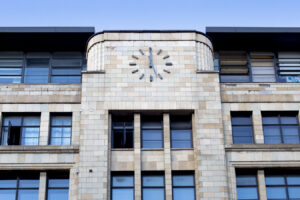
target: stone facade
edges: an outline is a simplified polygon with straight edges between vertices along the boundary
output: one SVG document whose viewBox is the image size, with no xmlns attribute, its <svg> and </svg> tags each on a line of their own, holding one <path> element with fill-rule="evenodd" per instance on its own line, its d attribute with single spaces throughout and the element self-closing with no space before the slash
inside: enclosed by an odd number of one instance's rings
<svg viewBox="0 0 300 200">
<path fill-rule="evenodd" d="M 59 169 L 70 170 L 70 185 L 69 200 L 98 200 L 111 199 L 111 173 L 119 171 L 134 172 L 135 188 L 135 200 L 141 200 L 141 173 L 147 171 L 163 171 L 165 176 L 165 188 L 166 200 L 172 200 L 172 171 L 192 171 L 195 176 L 196 200 L 207 200 L 236 199 L 236 189 L 235 168 L 258 168 L 258 178 L 260 199 L 266 199 L 266 192 L 263 168 L 290 167 L 299 167 L 300 149 L 298 144 L 279 144 L 275 146 L 264 144 L 264 140 L 261 115 L 261 111 L 300 111 L 298 84 L 285 83 L 237 83 L 231 84 L 219 83 L 219 73 L 213 69 L 213 48 L 209 39 L 203 34 L 192 31 L 188 32 L 105 32 L 94 35 L 87 44 L 87 71 L 82 72 L 82 84 L 12 84 L 0 85 L 0 108 L 1 116 L 5 113 L 22 113 L 35 112 L 41 114 L 39 146 L 0 146 L 0 169 L 19 170 L 27 169 L 40 171 L 40 183 L 39 200 L 45 200 L 46 190 L 46 171 Z M 134 149 L 111 149 L 111 126 L 112 112 L 133 112 L 134 120 Z M 173 149 L 170 145 L 170 114 L 178 111 L 192 113 L 193 148 L 183 149 Z M 163 128 L 164 144 L 162 149 L 141 149 L 141 115 L 147 112 L 161 113 L 163 117 Z M 72 113 L 72 141 L 70 146 L 48 146 L 50 113 L 65 112 Z M 230 111 L 252 111 L 255 144 L 233 144 Z M 142 80 L 139 74 L 131 72 L 136 68 L 148 67 L 147 60 L 149 46 L 157 53 L 162 48 L 162 56 L 170 55 L 167 61 L 173 62 L 169 69 L 171 73 L 164 73 L 163 79 L 156 78 L 151 82 L 147 73 Z M 155 66 L 162 72 L 165 60 L 154 58 Z M 128 64 L 134 61 L 132 55 L 141 56 L 135 67 Z M 140 55 L 139 48 L 147 53 L 144 57 Z"/>
</svg>

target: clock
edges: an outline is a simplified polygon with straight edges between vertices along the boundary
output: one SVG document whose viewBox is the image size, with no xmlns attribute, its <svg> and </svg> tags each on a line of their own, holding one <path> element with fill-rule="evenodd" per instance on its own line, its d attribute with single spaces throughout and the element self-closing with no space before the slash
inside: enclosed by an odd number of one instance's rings
<svg viewBox="0 0 300 200">
<path fill-rule="evenodd" d="M 138 78 L 141 80 L 146 79 L 144 80 L 148 80 L 151 82 L 155 80 L 155 79 L 162 80 L 164 75 L 167 74 L 171 74 L 170 67 L 173 66 L 173 63 L 169 61 L 170 56 L 167 54 L 161 49 L 155 52 L 154 51 L 151 46 L 145 51 L 139 49 L 137 54 L 133 54 L 132 57 L 133 61 L 129 63 L 129 65 L 135 67 L 131 72 L 133 74 L 139 74 Z"/>
</svg>

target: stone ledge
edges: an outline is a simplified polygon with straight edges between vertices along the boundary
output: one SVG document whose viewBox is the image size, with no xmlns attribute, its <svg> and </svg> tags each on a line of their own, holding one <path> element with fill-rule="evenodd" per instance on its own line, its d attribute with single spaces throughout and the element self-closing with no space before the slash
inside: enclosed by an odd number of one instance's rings
<svg viewBox="0 0 300 200">
<path fill-rule="evenodd" d="M 44 146 L 21 146 L 14 145 L 10 146 L 0 146 L 0 154 L 9 153 L 20 153 L 18 154 L 25 153 L 49 153 L 53 154 L 58 153 L 56 154 L 67 153 L 79 153 L 79 147 L 78 145 L 66 146 L 54 146 L 50 145 Z"/>
<path fill-rule="evenodd" d="M 286 151 L 290 151 L 294 152 L 296 151 L 300 151 L 300 144 L 233 144 L 231 145 L 225 145 L 225 151 L 228 152 L 254 151 L 263 151 L 276 152 L 281 151 L 279 152 Z"/>
</svg>

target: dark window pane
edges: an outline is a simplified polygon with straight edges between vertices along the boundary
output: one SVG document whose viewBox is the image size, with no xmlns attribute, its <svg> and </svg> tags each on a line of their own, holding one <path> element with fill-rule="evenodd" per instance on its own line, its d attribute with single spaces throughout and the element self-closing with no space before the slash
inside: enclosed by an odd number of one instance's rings
<svg viewBox="0 0 300 200">
<path fill-rule="evenodd" d="M 164 200 L 164 189 L 162 188 L 144 188 L 143 191 L 143 195 L 142 193 L 143 200 Z"/>
<path fill-rule="evenodd" d="M 164 176 L 143 176 L 143 186 L 164 186 Z"/>
<path fill-rule="evenodd" d="M 243 200 L 250 199 L 248 200 L 253 199 L 251 200 L 255 199 L 258 199 L 258 195 L 257 188 L 251 187 L 240 187 L 242 188 L 237 188 L 237 194 L 238 200 Z"/>
<path fill-rule="evenodd" d="M 194 176 L 192 175 L 174 175 L 173 178 L 173 185 L 176 186 L 194 186 Z"/>
<path fill-rule="evenodd" d="M 290 185 L 300 185 L 300 176 L 294 175 L 293 176 L 291 175 L 289 176 L 287 176 L 287 184 Z"/>
<path fill-rule="evenodd" d="M 281 116 L 280 119 L 282 124 L 298 124 L 298 121 L 297 116 Z"/>
<path fill-rule="evenodd" d="M 67 189 L 48 189 L 48 195 L 47 200 L 66 200 L 70 199 L 68 197 L 69 190 Z"/>
<path fill-rule="evenodd" d="M 194 188 L 174 188 L 173 191 L 173 199 L 176 200 L 194 200 L 195 198 Z"/>
<path fill-rule="evenodd" d="M 282 143 L 281 137 L 279 136 L 270 136 L 272 137 L 265 136 L 264 141 L 264 143 L 269 144 L 277 144 Z"/>
<path fill-rule="evenodd" d="M 38 116 L 30 116 L 28 117 L 24 117 L 23 120 L 23 125 L 26 126 L 39 126 L 40 124 L 40 117 Z"/>
<path fill-rule="evenodd" d="M 283 185 L 285 184 L 284 177 L 278 176 L 266 176 L 265 179 L 266 185 Z"/>
<path fill-rule="evenodd" d="M 16 192 L 16 190 L 0 190 L 0 199 L 3 200 L 15 200 Z"/>
<path fill-rule="evenodd" d="M 30 190 L 26 189 L 28 190 L 19 190 L 18 195 L 18 200 L 38 200 L 38 190 Z M 56 200 L 58 200 L 57 198 Z"/>
<path fill-rule="evenodd" d="M 300 199 L 300 187 L 288 187 L 288 191 L 290 199 Z"/>
<path fill-rule="evenodd" d="M 72 124 L 72 117 L 70 116 L 53 116 L 51 119 L 51 125 L 60 126 L 71 126 Z"/>
<path fill-rule="evenodd" d="M 233 140 L 234 144 L 249 144 L 253 143 L 253 137 L 252 136 L 250 137 L 233 137 Z"/>
<path fill-rule="evenodd" d="M 143 141 L 142 146 L 144 148 L 163 148 L 163 146 L 162 141 Z"/>
<path fill-rule="evenodd" d="M 173 139 L 172 144 L 172 148 L 190 148 L 194 147 L 192 146 L 192 142 L 190 140 L 188 141 L 174 141 Z"/>
<path fill-rule="evenodd" d="M 144 130 L 142 131 L 143 135 L 143 140 L 162 140 L 162 130 Z"/>
<path fill-rule="evenodd" d="M 81 76 L 52 76 L 51 79 L 51 83 L 81 83 Z"/>
<path fill-rule="evenodd" d="M 52 65 L 56 67 L 81 67 L 82 63 L 82 59 L 55 59 L 52 61 Z"/>
<path fill-rule="evenodd" d="M 49 179 L 48 183 L 48 187 L 54 188 L 55 187 L 69 187 L 69 179 Z"/>
<path fill-rule="evenodd" d="M 267 198 L 270 199 L 286 199 L 286 191 L 284 187 L 268 187 L 266 188 L 267 192 Z"/>
<path fill-rule="evenodd" d="M 123 137 L 124 131 L 122 130 L 113 130 L 113 148 L 124 148 L 123 145 Z"/>
<path fill-rule="evenodd" d="M 174 140 L 190 140 L 191 142 L 192 138 L 192 131 L 190 130 L 171 130 L 171 139 Z"/>
<path fill-rule="evenodd" d="M 282 132 L 283 136 L 299 136 L 299 130 L 298 128 L 300 127 L 296 126 L 282 126 Z"/>
<path fill-rule="evenodd" d="M 113 184 L 113 187 L 132 187 L 134 186 L 133 177 L 134 176 L 113 176 L 112 180 Z"/>
<path fill-rule="evenodd" d="M 17 181 L 15 180 L 0 180 L 0 188 L 16 188 L 17 184 Z"/>
<path fill-rule="evenodd" d="M 142 128 L 145 129 L 161 129 L 162 127 L 161 121 L 144 121 L 146 122 L 142 122 Z"/>
<path fill-rule="evenodd" d="M 52 70 L 52 75 L 81 75 L 81 68 L 55 68 L 53 69 Z"/>
<path fill-rule="evenodd" d="M 23 63 L 23 60 L 19 59 L 0 59 L 0 65 L 1 69 L 3 67 L 22 67 Z"/>
<path fill-rule="evenodd" d="M 264 135 L 265 136 L 280 136 L 280 127 L 278 126 L 265 126 L 263 127 Z"/>
<path fill-rule="evenodd" d="M 283 143 L 291 144 L 294 143 L 294 144 L 299 143 L 299 136 L 283 136 Z"/>
<path fill-rule="evenodd" d="M 253 185 L 253 186 L 257 185 L 256 176 L 242 175 L 238 175 L 236 178 L 237 185 L 240 186 L 248 186 Z"/>
<path fill-rule="evenodd" d="M 29 180 L 31 179 L 23 180 L 25 179 L 19 181 L 19 187 L 22 188 L 38 188 L 39 186 L 39 180 Z"/>
<path fill-rule="evenodd" d="M 134 190 L 132 189 L 112 189 L 112 200 L 134 200 Z"/>
<path fill-rule="evenodd" d="M 252 125 L 252 121 L 250 115 L 248 116 L 235 116 L 231 118 L 232 125 Z"/>
<path fill-rule="evenodd" d="M 268 116 L 270 117 L 264 116 L 266 117 L 263 116 L 262 118 L 263 124 L 279 124 L 278 117 L 276 116 Z"/>
<path fill-rule="evenodd" d="M 252 137 L 253 135 L 252 126 L 233 126 L 232 129 L 233 137 L 240 136 L 245 136 Z"/>
<path fill-rule="evenodd" d="M 21 83 L 21 77 L 17 76 L 0 76 L 0 83 Z"/>
<path fill-rule="evenodd" d="M 20 68 L 0 68 L 0 74 L 3 75 L 21 75 L 22 73 L 22 69 Z"/>
</svg>

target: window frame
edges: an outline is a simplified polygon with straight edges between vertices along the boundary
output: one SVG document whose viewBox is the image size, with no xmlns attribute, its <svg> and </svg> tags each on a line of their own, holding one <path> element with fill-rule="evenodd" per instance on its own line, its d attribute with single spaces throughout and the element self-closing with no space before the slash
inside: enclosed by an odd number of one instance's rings
<svg viewBox="0 0 300 200">
<path fill-rule="evenodd" d="M 194 200 L 198 199 L 196 197 L 196 184 L 195 175 L 194 171 L 172 171 L 172 200 L 174 200 L 174 189 L 179 188 L 193 188 L 194 192 Z M 192 175 L 193 177 L 193 186 L 174 186 L 174 176 L 190 176 Z"/>
<path fill-rule="evenodd" d="M 54 69 L 60 68 L 58 67 L 53 66 L 53 60 L 71 60 L 76 59 L 80 60 L 81 66 L 79 67 L 70 67 L 73 69 L 80 69 L 81 72 L 85 70 L 86 70 L 86 63 L 85 52 L 75 51 L 60 51 L 54 52 L 50 51 L 32 52 L 23 52 L 19 55 L 17 55 L 19 52 L 15 51 L 11 51 L 11 53 L 16 53 L 16 54 L 16 55 L 10 57 L 5 55 L 2 57 L 0 55 L 0 60 L 18 60 L 22 61 L 22 66 L 18 68 L 21 69 L 21 75 L 17 76 L 21 78 L 19 83 L 14 83 L 10 82 L 6 83 L 0 83 L 0 85 L 3 84 L 56 84 L 77 84 L 82 83 L 82 75 L 71 75 L 67 73 L 65 74 L 57 75 L 53 75 L 52 71 Z M 47 83 L 41 83 L 37 82 L 35 83 L 31 83 L 25 82 L 25 71 L 28 67 L 27 63 L 29 59 L 47 59 L 49 60 L 48 67 L 48 79 Z M 80 77 L 80 81 L 78 82 L 54 82 L 53 83 L 52 78 L 54 76 Z M 76 58 L 71 56 L 71 57 L 66 56 L 61 58 L 53 58 L 55 53 L 78 53 L 79 56 Z M 30 53 L 40 53 L 40 55 L 29 56 Z M 0 78 L 2 76 L 11 76 L 18 77 L 15 75 L 4 75 L 0 74 Z M 5 67 L 8 68 L 14 68 L 12 67 Z"/>
<path fill-rule="evenodd" d="M 300 134 L 299 119 L 299 115 L 298 111 L 285 111 L 275 112 L 277 111 L 266 112 L 262 111 L 261 113 L 263 133 L 264 135 L 264 144 L 299 144 L 300 142 Z M 283 131 L 283 126 L 297 126 L 298 133 L 299 143 L 286 143 L 284 142 Z M 272 126 L 278 126 L 279 128 L 280 138 L 281 142 L 279 143 L 265 143 L 266 139 L 264 131 L 264 127 L 267 126 L 265 127 Z M 291 115 L 289 116 L 295 115 L 297 123 L 295 124 L 282 124 L 281 121 L 281 115 L 286 116 Z M 266 116 L 264 117 L 271 116 L 277 117 L 279 123 L 277 124 L 264 124 L 263 121 L 263 117 Z"/>
<path fill-rule="evenodd" d="M 55 127 L 69 128 L 68 127 L 71 129 L 70 138 L 70 143 L 68 144 L 60 144 L 60 146 L 65 146 L 72 145 L 72 139 L 73 133 L 72 135 L 73 128 L 72 130 L 73 122 L 73 117 L 72 113 L 66 112 L 68 113 L 58 113 L 52 112 L 51 114 L 50 112 L 49 128 L 48 145 L 53 145 L 53 146 L 56 144 L 51 144 L 52 132 L 52 128 Z M 58 117 L 56 116 L 67 117 L 71 117 L 71 125 L 65 126 L 62 125 L 52 126 L 52 119 L 53 121 L 52 117 Z M 60 137 L 63 138 L 65 137 Z"/>
<path fill-rule="evenodd" d="M 41 121 L 41 113 L 3 113 L 2 118 L 1 130 L 0 137 L 0 146 L 39 146 L 40 142 Z M 3 132 L 5 128 L 9 128 L 9 126 L 4 126 L 4 121 L 5 117 L 12 117 L 10 116 L 22 118 L 21 119 L 21 126 L 11 126 L 14 127 L 20 127 L 20 135 L 19 142 L 21 144 L 12 144 L 14 145 L 6 144 L 8 145 L 3 144 Z M 22 137 L 22 129 L 27 127 L 32 128 L 39 128 L 39 133 L 37 139 L 37 144 L 33 145 L 22 145 L 22 138 L 26 138 L 24 137 Z M 29 126 L 24 126 L 24 117 L 39 117 L 39 126 L 35 126 L 31 125 Z M 8 138 L 10 134 L 10 130 L 8 130 L 8 136 L 7 136 Z M 28 137 L 31 138 L 36 138 L 34 137 Z"/>
<path fill-rule="evenodd" d="M 233 144 L 255 144 L 255 139 L 254 135 L 253 122 L 252 111 L 232 111 L 230 112 L 231 122 L 231 126 L 232 132 L 231 130 L 232 140 Z M 251 139 L 252 137 L 251 143 L 236 143 L 235 140 L 234 134 L 233 127 L 251 127 L 252 133 Z M 242 116 L 249 116 L 251 123 L 251 125 L 246 124 L 242 124 L 236 125 L 232 123 L 233 117 L 240 117 Z M 242 137 L 248 137 L 246 136 L 238 136 L 239 138 Z"/>
<path fill-rule="evenodd" d="M 120 116 L 112 115 L 111 120 L 111 148 L 114 149 L 133 149 L 134 147 L 134 140 L 135 142 L 134 135 L 134 117 L 131 115 L 124 116 Z M 129 130 L 132 130 L 132 147 L 114 147 L 115 136 L 114 131 L 115 130 L 123 130 L 123 137 L 124 139 L 124 133 L 126 138 L 127 132 L 125 131 Z M 118 129 L 114 128 L 114 123 L 122 123 L 122 127 L 124 128 Z M 126 123 L 131 123 L 132 125 L 130 126 L 126 126 Z M 126 128 L 128 127 L 133 127 L 131 128 Z M 123 143 L 125 142 L 122 140 Z M 130 118 L 130 120 L 127 119 Z M 123 145 L 123 146 L 125 145 L 124 143 Z"/>
<path fill-rule="evenodd" d="M 68 196 L 69 198 L 70 186 L 70 176 L 69 171 L 63 172 L 61 171 L 57 172 L 59 171 L 56 171 L 52 172 L 48 172 L 47 174 L 46 191 L 46 200 L 48 200 L 49 189 L 62 190 L 66 190 L 67 188 L 68 192 Z M 49 180 L 51 180 L 52 179 L 57 179 L 55 180 L 63 179 L 67 179 L 69 180 L 69 184 L 68 187 L 49 187 Z"/>
<path fill-rule="evenodd" d="M 111 172 L 111 174 L 110 179 L 111 177 L 110 186 L 110 199 L 113 200 L 113 189 L 132 189 L 133 191 L 133 200 L 135 199 L 135 179 L 134 172 L 128 171 L 123 171 L 125 172 L 119 171 L 117 172 Z M 126 177 L 127 175 L 127 177 L 131 176 L 133 180 L 133 186 L 120 187 L 116 186 L 113 185 L 113 177 L 122 177 L 122 176 Z"/>
<path fill-rule="evenodd" d="M 257 170 L 241 169 L 243 170 L 236 169 L 235 174 L 236 178 L 235 176 L 236 182 L 236 194 L 239 187 L 240 188 L 250 188 L 248 187 L 254 188 L 255 186 L 257 193 L 257 199 L 248 199 L 251 200 L 258 200 L 260 199 L 259 192 L 259 186 L 258 179 Z M 240 176 L 244 176 L 253 177 L 254 175 L 255 179 L 256 182 L 254 183 L 257 185 L 253 186 L 255 185 L 240 185 L 240 187 L 237 183 L 237 177 Z M 237 195 L 237 200 L 239 200 L 238 196 Z"/>
<path fill-rule="evenodd" d="M 163 189 L 164 195 L 164 200 L 166 200 L 166 196 L 165 181 L 165 176 L 163 172 L 142 172 L 141 181 L 141 197 L 142 195 L 141 199 L 143 200 L 143 191 L 144 193 L 143 189 L 145 188 L 156 189 Z M 145 176 L 152 177 L 162 176 L 163 180 L 163 186 L 144 186 L 143 182 L 145 181 L 143 179 Z"/>
<path fill-rule="evenodd" d="M 8 174 L 15 178 L 16 179 L 7 179 L 10 180 L 16 180 L 16 186 L 14 188 L 10 187 L 4 188 L 0 188 L 0 190 L 11 190 L 15 191 L 15 200 L 18 200 L 19 195 L 19 191 L 22 190 L 37 190 L 38 194 L 39 192 L 39 185 L 36 187 L 20 187 L 20 181 L 23 180 L 38 180 L 40 184 L 40 177 L 39 172 L 28 171 L 29 174 L 36 176 L 37 176 L 37 179 L 25 179 L 30 176 L 26 174 L 20 174 L 20 172 L 12 171 L 10 171 L 10 173 L 17 172 L 14 174 Z M 4 180 L 2 179 L 0 179 L 0 180 Z M 22 172 L 24 172 L 23 170 Z"/>
<path fill-rule="evenodd" d="M 141 148 L 144 149 L 163 149 L 164 147 L 164 133 L 163 116 L 161 115 L 141 115 L 140 124 L 141 124 L 140 128 L 140 132 L 141 136 L 140 135 L 141 144 Z M 143 142 L 144 144 L 143 130 L 161 130 L 161 140 L 162 146 L 160 147 L 144 147 Z M 154 118 L 155 120 L 155 117 L 159 117 L 160 119 L 160 128 L 143 128 L 143 125 L 144 121 L 152 121 L 149 119 Z M 158 140 L 146 140 L 149 141 L 160 141 Z M 157 121 L 158 123 L 158 120 Z"/>
<path fill-rule="evenodd" d="M 174 115 L 170 114 L 169 117 L 170 115 L 170 126 L 169 131 L 170 129 L 170 135 L 171 149 L 192 149 L 194 148 L 193 139 L 193 122 L 192 117 L 193 119 L 192 115 L 194 114 L 182 115 Z M 172 130 L 188 130 L 192 131 L 190 133 L 191 139 L 190 141 L 191 147 L 173 147 Z M 172 118 L 190 118 L 190 121 L 189 121 L 191 128 L 189 129 L 181 128 L 176 129 L 172 129 Z M 189 141 L 187 140 L 182 140 L 185 141 Z"/>
<path fill-rule="evenodd" d="M 298 175 L 300 176 L 299 172 L 297 173 L 298 172 L 292 173 L 294 172 L 283 173 L 278 170 L 273 170 L 269 171 L 265 171 L 265 181 L 267 177 L 282 177 L 284 180 L 284 186 L 283 184 L 279 184 L 269 185 L 267 183 L 265 184 L 266 190 L 267 192 L 267 188 L 273 188 L 284 187 L 285 192 L 287 199 L 287 200 L 291 200 L 290 196 L 289 198 L 289 193 L 288 188 L 291 187 L 300 187 L 300 184 L 296 185 L 289 185 L 287 179 L 288 176 L 294 175 Z M 277 200 L 275 199 L 267 199 L 270 200 Z"/>
</svg>

